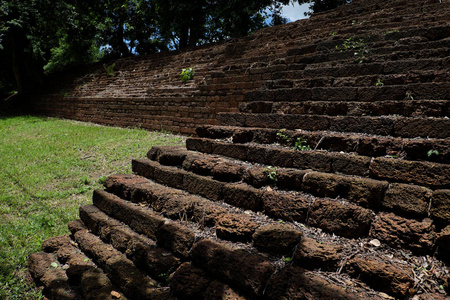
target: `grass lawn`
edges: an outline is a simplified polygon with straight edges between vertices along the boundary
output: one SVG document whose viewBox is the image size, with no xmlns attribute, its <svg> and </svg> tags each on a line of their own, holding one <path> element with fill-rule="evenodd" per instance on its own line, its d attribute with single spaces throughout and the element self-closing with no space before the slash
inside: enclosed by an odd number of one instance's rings
<svg viewBox="0 0 450 300">
<path fill-rule="evenodd" d="M 139 129 L 125 129 L 99 126 L 93 124 L 42 117 L 20 116 L 22 117 L 0 117 L 0 299 L 39 299 L 43 297 L 26 283 L 26 263 L 29 254 L 40 251 L 41 242 L 46 238 L 69 233 L 66 223 L 77 218 L 79 206 L 92 203 L 92 191 L 102 187 L 101 183 L 105 176 L 118 173 L 131 173 L 131 158 L 144 158 L 147 151 L 154 145 L 183 145 L 186 140 L 182 137 L 160 132 L 151 132 Z"/>
</svg>

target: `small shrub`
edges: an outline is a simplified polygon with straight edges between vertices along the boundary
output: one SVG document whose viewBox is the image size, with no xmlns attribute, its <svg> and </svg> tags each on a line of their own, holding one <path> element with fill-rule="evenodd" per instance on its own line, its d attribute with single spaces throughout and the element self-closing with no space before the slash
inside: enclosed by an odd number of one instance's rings
<svg viewBox="0 0 450 300">
<path fill-rule="evenodd" d="M 360 63 L 364 62 L 366 58 L 366 56 L 369 52 L 369 50 L 363 39 L 356 40 L 352 38 L 347 38 L 349 39 L 345 40 L 343 44 L 339 46 L 336 46 L 336 50 L 340 52 L 345 52 L 352 51 L 355 57 L 355 62 Z"/>
<path fill-rule="evenodd" d="M 291 142 L 291 138 L 285 133 L 286 129 L 282 129 L 278 131 L 276 135 L 279 142 L 283 144 L 287 144 Z"/>
<path fill-rule="evenodd" d="M 310 146 L 307 143 L 307 141 L 303 140 L 299 137 L 298 137 L 295 142 L 294 146 L 294 150 L 307 151 L 312 150 Z"/>
<path fill-rule="evenodd" d="M 277 167 L 268 166 L 264 171 L 266 172 L 268 177 L 272 182 L 276 182 L 278 181 L 277 174 Z"/>
<path fill-rule="evenodd" d="M 412 92 L 408 90 L 409 91 L 406 91 L 404 100 L 414 100 L 414 97 L 412 96 Z"/>
<path fill-rule="evenodd" d="M 159 274 L 158 277 L 161 282 L 166 285 L 169 285 L 170 281 L 170 276 L 172 272 L 173 274 L 174 268 L 172 267 L 165 273 Z"/>
<path fill-rule="evenodd" d="M 439 155 L 439 151 L 437 150 L 430 150 L 427 152 L 427 156 L 430 157 L 434 155 L 437 155 L 435 156 Z"/>
<path fill-rule="evenodd" d="M 180 75 L 181 77 L 181 79 L 184 83 L 188 81 L 188 80 L 192 80 L 194 75 L 194 71 L 193 68 L 188 68 L 186 69 L 182 69 L 182 71 Z"/>
<path fill-rule="evenodd" d="M 114 73 L 115 63 L 114 63 L 110 65 L 103 64 L 103 66 L 108 77 L 113 77 L 114 75 Z"/>
</svg>

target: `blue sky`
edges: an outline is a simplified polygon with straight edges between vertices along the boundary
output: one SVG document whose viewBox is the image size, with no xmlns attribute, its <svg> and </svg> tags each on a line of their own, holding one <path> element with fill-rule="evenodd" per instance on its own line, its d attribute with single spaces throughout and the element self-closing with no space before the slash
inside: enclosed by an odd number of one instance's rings
<svg viewBox="0 0 450 300">
<path fill-rule="evenodd" d="M 310 3 L 308 3 L 300 5 L 296 2 L 294 5 L 290 4 L 291 5 L 287 5 L 282 8 L 282 16 L 289 19 L 291 23 L 292 22 L 301 19 L 308 18 L 303 13 L 309 10 Z"/>
</svg>

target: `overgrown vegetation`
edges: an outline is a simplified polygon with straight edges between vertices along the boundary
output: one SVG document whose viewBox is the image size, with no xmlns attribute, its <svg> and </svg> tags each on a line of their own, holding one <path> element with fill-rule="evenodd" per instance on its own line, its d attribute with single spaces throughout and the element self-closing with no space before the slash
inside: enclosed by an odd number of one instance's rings
<svg viewBox="0 0 450 300">
<path fill-rule="evenodd" d="M 188 81 L 193 79 L 194 73 L 194 72 L 193 68 L 188 68 L 186 69 L 182 69 L 182 72 L 180 74 L 181 79 L 184 83 Z"/>
<path fill-rule="evenodd" d="M 312 150 L 312 148 L 308 145 L 307 141 L 302 139 L 302 137 L 298 137 L 294 139 L 294 143 L 292 138 L 287 132 L 286 134 L 286 129 L 280 129 L 276 134 L 276 138 L 279 143 L 283 145 L 292 145 L 292 141 L 293 143 L 293 148 L 294 150 L 305 151 Z"/>
<path fill-rule="evenodd" d="M 26 284 L 25 276 L 27 256 L 31 253 L 40 251 L 42 241 L 47 238 L 68 233 L 67 223 L 77 218 L 79 206 L 92 203 L 92 190 L 100 188 L 107 175 L 118 173 L 131 173 L 131 159 L 143 157 L 152 145 L 182 145 L 185 139 L 167 133 L 151 132 L 138 129 L 125 129 L 100 126 L 78 122 L 36 117 L 2 117 L 0 121 L 0 200 L 0 299 L 41 299 L 41 295 Z"/>
<path fill-rule="evenodd" d="M 114 73 L 115 63 L 113 63 L 109 65 L 105 64 L 103 64 L 103 67 L 108 77 L 113 77 L 114 75 Z"/>
<path fill-rule="evenodd" d="M 363 63 L 366 59 L 367 55 L 369 54 L 369 50 L 368 47 L 365 42 L 364 39 L 360 39 L 348 38 L 348 39 L 344 41 L 342 45 L 336 46 L 336 50 L 340 51 L 341 52 L 349 52 L 353 53 L 355 62 L 359 63 Z"/>
</svg>

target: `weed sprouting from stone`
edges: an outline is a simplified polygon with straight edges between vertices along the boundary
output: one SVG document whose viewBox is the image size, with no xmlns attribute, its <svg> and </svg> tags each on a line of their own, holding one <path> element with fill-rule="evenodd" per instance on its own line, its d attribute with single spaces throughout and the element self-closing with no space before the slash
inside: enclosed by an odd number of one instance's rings
<svg viewBox="0 0 450 300">
<path fill-rule="evenodd" d="M 184 83 L 188 81 L 188 80 L 192 80 L 194 75 L 194 71 L 192 67 L 191 68 L 183 69 L 182 70 L 181 74 L 180 72 L 181 79 Z"/>
<path fill-rule="evenodd" d="M 353 52 L 353 54 L 355 58 L 355 62 L 359 63 L 363 63 L 365 60 L 368 53 L 369 55 L 369 50 L 366 44 L 363 39 L 358 39 L 358 40 L 351 38 L 346 39 L 341 46 L 336 46 L 336 50 L 340 52 Z"/>
<path fill-rule="evenodd" d="M 277 182 L 278 180 L 277 167 L 268 166 L 264 171 L 266 172 L 269 179 L 273 182 Z"/>
<path fill-rule="evenodd" d="M 106 72 L 108 77 L 113 77 L 114 75 L 114 73 L 115 63 L 114 63 L 110 65 L 103 64 L 103 68 L 105 69 L 105 73 Z"/>
<path fill-rule="evenodd" d="M 310 146 L 307 143 L 307 141 L 303 140 L 299 137 L 298 137 L 295 142 L 294 146 L 294 150 L 307 151 L 312 150 Z"/>
<path fill-rule="evenodd" d="M 285 133 L 286 131 L 286 129 L 282 129 L 278 131 L 276 135 L 277 136 L 277 140 L 282 144 L 287 144 L 291 142 L 291 140 L 290 136 Z"/>
<path fill-rule="evenodd" d="M 437 155 L 435 156 L 439 155 L 439 151 L 437 150 L 431 149 L 433 150 L 429 150 L 427 153 L 427 156 L 430 157 L 434 155 Z"/>
<path fill-rule="evenodd" d="M 408 90 L 409 91 L 406 91 L 404 100 L 414 100 L 414 97 L 412 96 L 412 92 Z"/>
</svg>

